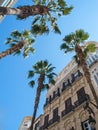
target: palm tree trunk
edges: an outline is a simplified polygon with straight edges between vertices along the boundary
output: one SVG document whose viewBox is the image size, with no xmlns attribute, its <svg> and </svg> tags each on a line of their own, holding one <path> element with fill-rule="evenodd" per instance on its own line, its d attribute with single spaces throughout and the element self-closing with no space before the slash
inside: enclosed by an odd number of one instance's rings
<svg viewBox="0 0 98 130">
<path fill-rule="evenodd" d="M 4 7 L 0 7 L 0 15 L 18 15 L 22 14 L 22 11 L 21 10 L 17 8 L 15 9 L 16 8 Z"/>
<path fill-rule="evenodd" d="M 98 107 L 98 98 L 96 94 L 95 90 L 92 83 L 90 73 L 87 66 L 84 56 L 83 52 L 81 48 L 78 44 L 76 44 L 75 49 L 76 52 L 78 57 L 79 57 L 80 64 L 82 68 L 87 81 L 87 83 L 88 83 L 93 95 L 97 105 Z"/>
<path fill-rule="evenodd" d="M 43 86 L 44 78 L 45 80 L 45 75 L 43 74 L 41 74 L 38 80 L 38 86 L 36 96 L 34 108 L 33 117 L 32 115 L 31 125 L 29 129 L 32 130 L 33 130 L 33 127 L 36 115 L 38 106 L 40 99 L 41 90 Z"/>
<path fill-rule="evenodd" d="M 1 53 L 0 54 L 0 59 L 8 55 L 10 55 L 15 52 L 19 50 L 24 46 L 25 42 L 26 41 L 22 41 L 20 42 L 9 49 Z"/>
<path fill-rule="evenodd" d="M 20 17 L 20 19 L 27 18 L 29 16 L 30 16 L 34 15 L 32 16 L 37 15 L 44 15 L 49 13 L 49 8 L 48 10 L 47 6 L 39 5 L 35 5 L 31 6 L 24 6 L 16 8 L 4 7 L 0 7 L 0 15 L 17 15 L 19 19 Z"/>
</svg>

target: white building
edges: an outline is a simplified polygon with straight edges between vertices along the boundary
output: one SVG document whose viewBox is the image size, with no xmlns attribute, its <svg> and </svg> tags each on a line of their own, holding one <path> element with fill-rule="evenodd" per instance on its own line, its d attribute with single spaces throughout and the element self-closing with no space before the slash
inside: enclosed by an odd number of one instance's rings
<svg viewBox="0 0 98 130">
<path fill-rule="evenodd" d="M 92 42 L 88 42 L 87 44 L 92 43 L 94 43 L 96 47 L 96 51 L 92 53 L 89 54 L 87 58 L 87 64 L 89 68 L 91 74 L 92 82 L 94 83 L 95 89 L 96 87 L 98 92 L 98 42 L 90 41 Z"/>
</svg>

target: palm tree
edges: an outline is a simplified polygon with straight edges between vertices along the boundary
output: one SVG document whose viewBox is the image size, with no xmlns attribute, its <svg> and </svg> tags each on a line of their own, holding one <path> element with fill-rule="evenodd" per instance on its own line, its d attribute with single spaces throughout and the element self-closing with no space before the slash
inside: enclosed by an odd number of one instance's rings
<svg viewBox="0 0 98 130">
<path fill-rule="evenodd" d="M 83 49 L 82 49 L 81 45 L 83 45 L 84 41 L 89 37 L 88 33 L 84 32 L 84 30 L 80 29 L 81 30 L 76 30 L 75 33 L 71 33 L 71 34 L 65 36 L 63 40 L 65 42 L 61 45 L 60 49 L 61 48 L 62 51 L 63 49 L 65 53 L 69 52 L 74 50 L 75 51 L 77 56 L 79 59 L 80 64 L 82 68 L 87 81 L 87 83 L 88 83 L 93 95 L 97 105 L 98 105 L 98 98 L 94 89 L 91 79 L 90 73 L 87 66 L 85 58 L 85 54 L 86 54 L 85 52 L 87 52 L 87 48 L 86 51 L 85 49 L 83 54 Z M 93 47 L 91 46 L 93 45 L 89 45 L 89 48 Z"/>
<path fill-rule="evenodd" d="M 6 43 L 6 44 L 10 44 L 12 46 L 10 48 L 5 51 L 4 50 L 1 54 L 0 52 L 0 59 L 4 57 L 13 53 L 16 54 L 18 54 L 22 51 L 20 51 L 23 47 L 23 55 L 24 57 L 28 56 L 29 52 L 35 53 L 34 52 L 34 48 L 32 46 L 33 42 L 34 44 L 34 39 L 31 34 L 30 31 L 25 30 L 21 33 L 20 34 L 17 30 L 11 33 L 11 37 L 9 38 L 7 38 Z"/>
<path fill-rule="evenodd" d="M 54 77 L 56 75 L 53 71 L 55 67 L 52 67 L 52 64 L 49 64 L 47 60 L 43 60 L 45 61 L 39 61 L 33 66 L 33 70 L 30 70 L 28 74 L 28 78 L 33 78 L 36 73 L 38 76 L 38 85 L 36 95 L 35 101 L 34 110 L 31 123 L 30 130 L 33 130 L 33 126 L 35 119 L 36 115 L 39 102 L 40 98 L 41 91 L 45 89 L 48 89 L 49 87 L 48 83 L 49 85 L 50 83 L 54 85 L 55 84 Z M 29 83 L 30 86 L 33 87 L 34 87 L 35 83 L 34 79 L 33 81 L 32 79 Z"/>
<path fill-rule="evenodd" d="M 30 16 L 33 16 L 34 18 L 32 24 L 32 28 L 34 32 L 35 30 L 35 34 L 37 33 L 42 34 L 44 32 L 48 33 L 49 32 L 49 28 L 46 24 L 47 22 L 51 22 L 51 26 L 52 26 L 55 32 L 60 33 L 60 29 L 59 31 L 58 27 L 56 23 L 58 15 L 59 17 L 63 15 L 66 15 L 70 13 L 73 7 L 71 6 L 67 6 L 66 2 L 64 1 L 66 0 L 54 0 L 56 1 L 50 0 L 32 0 L 34 5 L 30 6 L 29 5 L 17 7 L 17 8 L 4 7 L 0 7 L 0 15 L 16 15 L 18 19 L 24 19 Z M 39 31 L 40 29 L 40 33 Z"/>
</svg>

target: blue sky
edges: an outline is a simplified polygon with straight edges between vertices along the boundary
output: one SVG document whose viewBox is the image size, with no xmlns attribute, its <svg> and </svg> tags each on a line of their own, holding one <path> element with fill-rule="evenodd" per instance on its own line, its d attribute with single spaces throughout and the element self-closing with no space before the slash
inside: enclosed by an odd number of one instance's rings
<svg viewBox="0 0 98 130">
<path fill-rule="evenodd" d="M 1 82 L 0 89 L 0 130 L 18 130 L 19 127 L 22 120 L 24 116 L 31 115 L 32 115 L 33 111 L 34 102 L 35 96 L 35 89 L 31 89 L 28 85 L 27 75 L 28 71 L 33 67 L 31 66 L 37 62 L 35 61 L 41 60 L 48 59 L 49 63 L 52 63 L 56 68 L 55 72 L 58 74 L 64 67 L 68 64 L 72 57 L 72 55 L 68 54 L 69 55 L 64 55 L 62 51 L 61 52 L 59 48 L 65 35 L 75 31 L 77 29 L 83 29 L 87 32 L 88 32 L 90 36 L 88 40 L 86 41 L 98 41 L 98 6 L 98 0 L 81 0 L 83 1 L 75 0 L 67 0 L 67 3 L 74 6 L 74 8 L 70 15 L 60 18 L 58 21 L 59 26 L 61 29 L 62 34 L 61 35 L 55 34 L 52 32 L 48 35 L 44 35 L 37 38 L 34 47 L 36 50 L 35 54 L 25 59 L 21 56 L 8 56 L 0 60 L 0 84 Z M 13 30 L 18 29 L 20 32 L 24 29 L 30 29 L 32 20 L 33 17 L 31 17 L 26 20 L 21 21 L 17 20 L 15 16 L 7 16 L 0 24 L 0 53 L 8 47 L 4 44 L 5 40 Z M 45 98 L 46 92 L 43 92 L 41 96 L 42 99 L 39 106 L 37 116 L 39 116 L 43 111 L 43 105 L 45 102 Z M 18 0 L 17 4 L 14 6 L 16 7 L 20 5 L 32 5 L 32 4 L 31 0 Z"/>
</svg>

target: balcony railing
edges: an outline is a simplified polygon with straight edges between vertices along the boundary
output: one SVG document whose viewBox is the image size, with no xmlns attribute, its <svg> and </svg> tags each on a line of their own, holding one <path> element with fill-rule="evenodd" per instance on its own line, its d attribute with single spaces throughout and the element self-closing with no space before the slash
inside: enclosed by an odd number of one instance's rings
<svg viewBox="0 0 98 130">
<path fill-rule="evenodd" d="M 69 78 L 67 81 L 63 83 L 62 92 L 68 87 L 71 85 Z"/>
<path fill-rule="evenodd" d="M 87 94 L 84 95 L 84 96 L 79 99 L 75 102 L 74 103 L 74 108 L 78 107 L 79 106 L 86 101 L 90 100 L 89 99 L 89 95 Z"/>
<path fill-rule="evenodd" d="M 40 130 L 44 130 L 53 124 L 59 121 L 60 120 L 60 116 L 56 116 L 58 117 L 55 116 L 55 117 L 48 121 L 48 122 L 49 123 L 45 124 L 38 129 Z"/>
<path fill-rule="evenodd" d="M 65 82 L 63 83 L 62 92 L 67 88 L 70 86 L 71 86 L 71 84 L 75 82 L 78 78 L 82 76 L 82 74 L 79 69 L 76 73 L 71 75 L 71 79 L 69 79 Z"/>
<path fill-rule="evenodd" d="M 61 112 L 61 117 L 63 117 L 74 110 L 74 107 L 72 106 L 70 106 L 69 109 L 66 109 Z"/>
<path fill-rule="evenodd" d="M 82 97 L 80 98 L 82 99 L 78 99 L 75 103 L 74 101 L 74 105 L 70 106 L 69 109 L 66 109 L 61 112 L 61 117 L 63 117 L 69 113 L 73 111 L 74 111 L 74 109 L 81 105 L 83 103 L 89 100 L 89 96 L 90 95 L 86 94 Z"/>
<path fill-rule="evenodd" d="M 79 69 L 74 75 L 73 73 L 71 77 L 72 77 L 71 83 L 74 83 L 78 78 L 82 76 L 82 73 L 80 71 Z"/>
<path fill-rule="evenodd" d="M 55 117 L 50 120 L 49 119 L 48 126 L 48 127 L 56 122 L 58 122 L 60 120 L 60 116 L 55 116 Z"/>
<path fill-rule="evenodd" d="M 46 98 L 46 104 L 45 102 L 44 107 L 45 107 L 49 104 L 55 99 L 56 99 L 56 97 L 60 96 L 60 89 L 59 89 L 53 93 L 53 96 L 51 96 L 48 98 Z"/>
<path fill-rule="evenodd" d="M 58 92 L 53 93 L 53 97 L 51 99 L 51 103 L 56 97 L 60 96 L 60 91 L 56 91 Z"/>
</svg>

